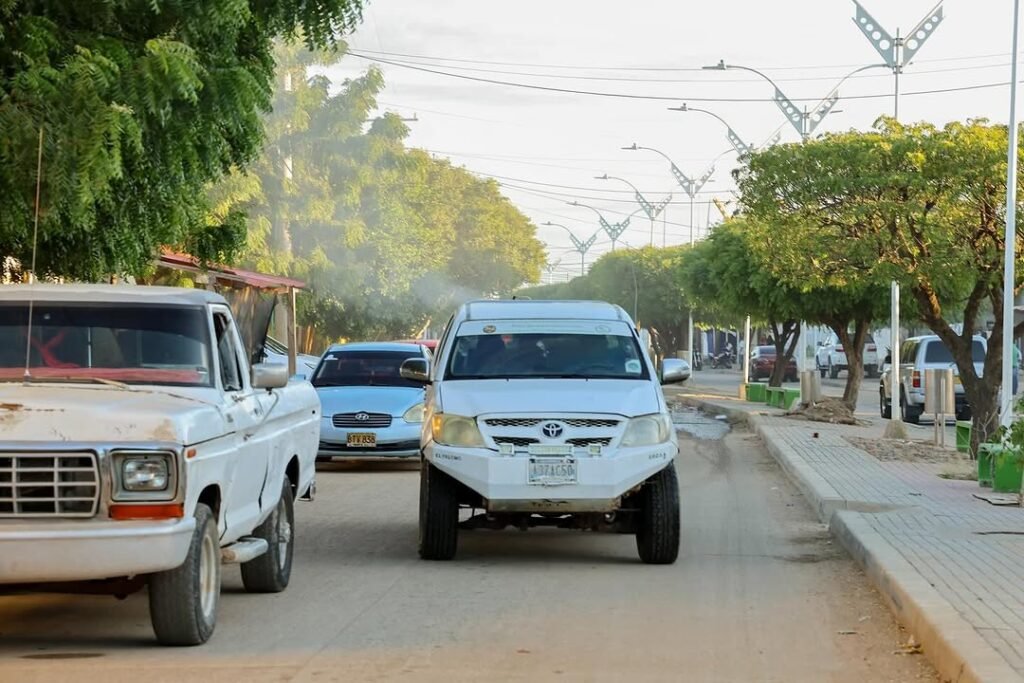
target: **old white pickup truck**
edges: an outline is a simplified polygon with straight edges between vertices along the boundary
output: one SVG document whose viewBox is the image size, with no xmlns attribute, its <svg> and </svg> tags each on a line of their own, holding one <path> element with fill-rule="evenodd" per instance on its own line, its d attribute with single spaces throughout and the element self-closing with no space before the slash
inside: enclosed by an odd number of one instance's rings
<svg viewBox="0 0 1024 683">
<path fill-rule="evenodd" d="M 222 297 L 208 291 L 157 287 L 88 285 L 18 285 L 0 287 L 0 590 L 107 592 L 121 596 L 147 587 L 153 628 L 159 643 L 192 646 L 207 641 L 214 629 L 220 592 L 222 562 L 240 562 L 245 588 L 251 592 L 279 592 L 289 584 L 294 542 L 293 500 L 312 499 L 320 417 L 319 399 L 309 383 L 289 380 L 286 365 L 250 365 L 230 309 Z"/>
</svg>

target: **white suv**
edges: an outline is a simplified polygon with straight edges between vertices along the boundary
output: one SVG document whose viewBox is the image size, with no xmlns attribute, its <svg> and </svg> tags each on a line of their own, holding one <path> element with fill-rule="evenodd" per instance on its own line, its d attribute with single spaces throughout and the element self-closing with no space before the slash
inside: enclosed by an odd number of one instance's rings
<svg viewBox="0 0 1024 683">
<path fill-rule="evenodd" d="M 848 361 L 844 347 L 836 334 L 832 333 L 827 341 L 821 343 L 815 355 L 816 368 L 819 372 L 822 379 L 828 375 L 831 379 L 836 379 L 840 372 L 848 371 Z M 871 379 L 879 376 L 879 363 L 876 343 L 873 337 L 868 333 L 862 355 L 862 361 L 865 374 Z"/>
<path fill-rule="evenodd" d="M 680 532 L 679 489 L 674 462 L 677 453 L 676 436 L 654 365 L 644 351 L 632 320 L 621 308 L 606 303 L 573 301 L 483 301 L 464 304 L 451 319 L 439 345 L 433 369 L 422 358 L 405 361 L 402 375 L 428 384 L 423 433 L 418 551 L 424 559 L 447 560 L 455 556 L 458 529 L 548 526 L 635 534 L 639 556 L 645 563 L 670 564 L 677 558 Z M 679 382 L 689 377 L 689 366 L 683 360 L 667 359 L 662 366 L 662 383 Z M 460 507 L 471 514 L 460 523 Z"/>
</svg>

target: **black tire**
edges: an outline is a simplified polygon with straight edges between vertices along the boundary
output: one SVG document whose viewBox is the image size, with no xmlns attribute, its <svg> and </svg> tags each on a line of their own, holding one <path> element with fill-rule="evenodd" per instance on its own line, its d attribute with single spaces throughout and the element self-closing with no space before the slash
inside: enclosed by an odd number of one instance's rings
<svg viewBox="0 0 1024 683">
<path fill-rule="evenodd" d="M 829 375 L 831 379 L 837 379 L 840 371 L 840 369 L 830 364 L 828 368 Z"/>
<path fill-rule="evenodd" d="M 154 574 L 149 578 L 148 591 L 151 622 L 158 642 L 164 645 L 181 646 L 193 646 L 205 643 L 213 634 L 220 594 L 221 566 L 219 539 L 215 516 L 206 504 L 198 504 L 195 512 L 196 526 L 184 564 L 176 568 Z"/>
<path fill-rule="evenodd" d="M 961 421 L 972 421 L 972 413 L 970 407 L 966 406 L 961 410 L 956 413 L 956 420 Z"/>
<path fill-rule="evenodd" d="M 283 484 L 280 500 L 269 517 L 253 532 L 252 536 L 266 540 L 269 545 L 268 551 L 262 555 L 240 565 L 243 584 L 248 593 L 278 593 L 284 591 L 289 584 L 294 552 L 294 504 L 291 482 L 286 478 Z"/>
<path fill-rule="evenodd" d="M 825 379 L 827 374 L 827 369 L 823 367 L 819 368 L 820 377 L 821 379 Z"/>
<path fill-rule="evenodd" d="M 877 366 L 871 365 L 872 366 L 867 366 L 865 370 L 867 378 L 872 379 L 878 379 L 879 375 Z"/>
<path fill-rule="evenodd" d="M 905 394 L 901 392 L 901 399 L 900 403 L 901 409 L 901 417 L 903 422 L 910 424 L 919 424 L 920 418 L 922 413 L 922 409 L 911 406 L 907 403 Z"/>
<path fill-rule="evenodd" d="M 880 389 L 879 393 L 880 397 L 880 414 L 883 419 L 891 419 L 891 403 L 886 397 L 883 389 Z"/>
<path fill-rule="evenodd" d="M 679 486 L 674 462 L 647 480 L 640 493 L 641 506 L 636 532 L 636 543 L 639 557 L 645 564 L 672 564 L 677 560 L 680 543 L 680 525 Z"/>
<path fill-rule="evenodd" d="M 458 509 L 457 482 L 451 477 L 432 465 L 424 459 L 421 464 L 421 477 L 419 523 L 419 554 L 422 559 L 445 561 L 453 559 L 456 553 L 458 533 Z"/>
</svg>

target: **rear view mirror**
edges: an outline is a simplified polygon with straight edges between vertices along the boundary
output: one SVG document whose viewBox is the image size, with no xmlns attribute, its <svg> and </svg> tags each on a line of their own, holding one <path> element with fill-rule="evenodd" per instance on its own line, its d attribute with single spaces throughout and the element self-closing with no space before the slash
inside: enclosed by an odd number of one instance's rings
<svg viewBox="0 0 1024 683">
<path fill-rule="evenodd" d="M 427 360 L 422 358 L 411 358 L 404 361 L 400 368 L 400 376 L 404 379 L 423 384 L 430 384 L 429 371 L 429 364 Z"/>
<path fill-rule="evenodd" d="M 688 361 L 681 359 L 667 358 L 662 361 L 661 374 L 661 383 L 664 385 L 683 382 L 691 377 L 691 369 Z"/>
<path fill-rule="evenodd" d="M 260 363 L 252 366 L 251 383 L 254 388 L 259 389 L 272 389 L 285 387 L 288 382 L 288 366 L 283 364 L 273 363 Z"/>
</svg>

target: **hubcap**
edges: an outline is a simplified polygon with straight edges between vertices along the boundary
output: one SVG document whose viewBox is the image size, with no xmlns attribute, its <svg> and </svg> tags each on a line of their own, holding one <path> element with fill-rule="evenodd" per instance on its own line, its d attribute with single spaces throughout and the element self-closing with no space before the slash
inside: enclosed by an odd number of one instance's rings
<svg viewBox="0 0 1024 683">
<path fill-rule="evenodd" d="M 278 505 L 276 530 L 278 547 L 278 560 L 280 569 L 284 570 L 287 564 L 287 556 L 292 536 L 292 528 L 288 519 L 286 506 L 283 497 Z"/>
<path fill-rule="evenodd" d="M 200 599 L 200 606 L 204 617 L 208 622 L 212 620 L 217 601 L 218 583 L 218 563 L 219 559 L 215 541 L 210 535 L 204 535 L 200 551 L 199 585 Z"/>
</svg>

